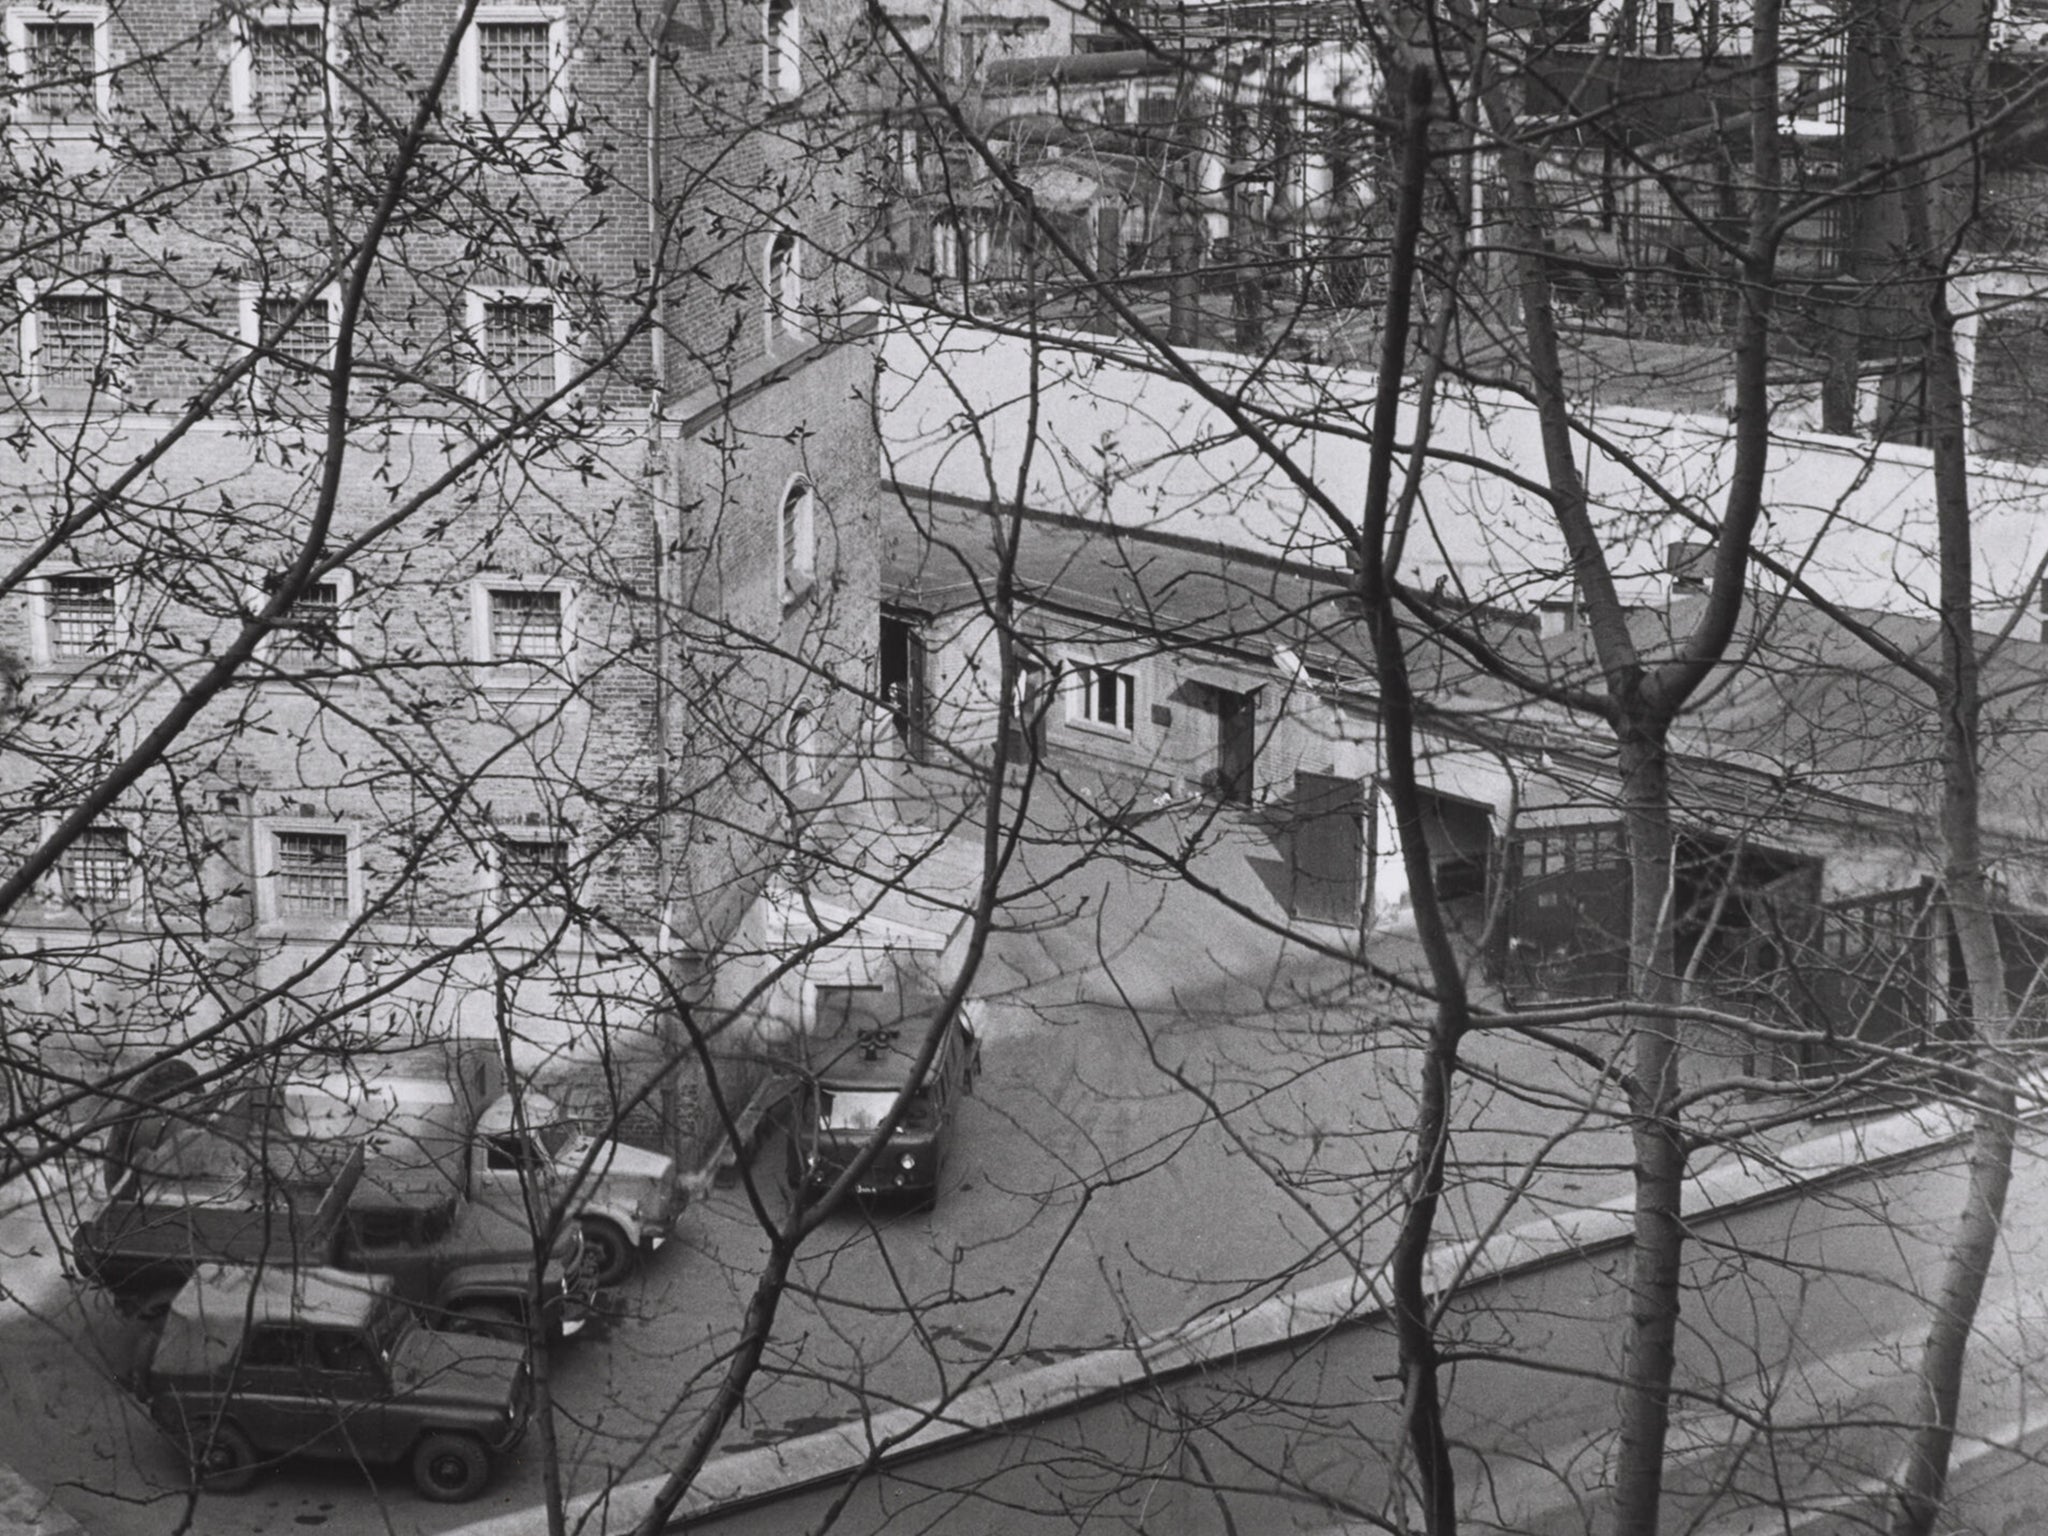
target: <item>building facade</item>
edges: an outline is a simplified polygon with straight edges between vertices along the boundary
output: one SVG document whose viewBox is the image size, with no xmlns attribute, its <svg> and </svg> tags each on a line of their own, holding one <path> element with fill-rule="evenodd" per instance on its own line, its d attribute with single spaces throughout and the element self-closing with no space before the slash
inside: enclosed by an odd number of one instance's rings
<svg viewBox="0 0 2048 1536">
<path fill-rule="evenodd" d="M 331 1054 L 455 1034 L 495 1038 L 518 1067 L 613 1091 L 677 1056 L 686 1006 L 716 1017 L 721 957 L 806 816 L 841 777 L 872 686 L 875 568 L 871 366 L 844 299 L 860 162 L 844 124 L 870 84 L 829 5 L 769 0 L 723 31 L 620 4 L 196 6 L 175 0 L 8 7 L 5 142 L 16 180 L 1 409 L 13 451 L 0 471 L 8 705 L 0 756 L 10 868 L 65 830 L 63 852 L 5 916 L 8 1065 L 21 1100 L 78 1100 L 93 1078 L 197 1041 L 201 1061 L 289 1039 Z"/>
</svg>

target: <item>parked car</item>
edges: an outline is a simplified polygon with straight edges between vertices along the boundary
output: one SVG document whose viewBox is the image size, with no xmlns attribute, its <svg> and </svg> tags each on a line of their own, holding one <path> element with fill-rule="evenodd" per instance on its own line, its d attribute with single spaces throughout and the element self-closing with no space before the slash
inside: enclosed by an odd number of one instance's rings
<svg viewBox="0 0 2048 1536">
<path fill-rule="evenodd" d="M 395 1295 L 391 1279 L 319 1268 L 223 1265 L 202 1267 L 175 1297 L 163 1331 L 135 1381 L 136 1394 L 156 1425 L 189 1456 L 200 1485 L 220 1493 L 245 1490 L 265 1465 L 300 1456 L 407 1466 L 418 1492 L 431 1501 L 457 1503 L 483 1493 L 497 1459 L 518 1444 L 531 1409 L 529 1371 L 523 1347 L 494 1339 L 428 1332 Z"/>
<path fill-rule="evenodd" d="M 202 1264 L 227 1262 L 329 1268 L 390 1279 L 399 1298 L 433 1326 L 514 1340 L 531 1336 L 570 1337 L 586 1326 L 595 1290 L 578 1227 L 561 1229 L 537 1277 L 531 1230 L 502 1210 L 470 1201 L 431 1169 L 368 1168 L 362 1144 L 278 1139 L 257 1146 L 216 1119 L 180 1129 L 131 1169 L 107 1201 L 73 1233 L 72 1253 L 80 1275 L 106 1289 L 126 1312 L 154 1318 Z M 536 1288 L 542 1313 L 530 1312 Z"/>
<path fill-rule="evenodd" d="M 900 1119 L 855 1184 L 856 1196 L 909 1202 L 926 1211 L 936 1206 L 946 1152 L 961 1099 L 971 1092 L 980 1064 L 980 1043 L 966 1019 L 956 1014 L 921 1081 L 912 1077 L 916 1056 L 941 1000 L 931 995 L 848 988 L 822 995 L 818 1016 L 801 1040 L 800 1077 L 788 1170 L 791 1184 L 813 1194 L 829 1187 L 853 1162 L 900 1099 L 905 1101 Z"/>
</svg>

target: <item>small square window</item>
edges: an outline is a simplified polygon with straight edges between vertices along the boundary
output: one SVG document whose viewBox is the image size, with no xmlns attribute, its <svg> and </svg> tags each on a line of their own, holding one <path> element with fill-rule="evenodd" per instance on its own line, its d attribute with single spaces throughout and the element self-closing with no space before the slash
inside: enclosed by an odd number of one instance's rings
<svg viewBox="0 0 2048 1536">
<path fill-rule="evenodd" d="M 1072 702 L 1068 718 L 1089 727 L 1129 735 L 1135 730 L 1135 678 L 1132 673 L 1108 666 L 1083 664 L 1074 674 Z"/>
<path fill-rule="evenodd" d="M 278 358 L 293 366 L 290 371 L 296 375 L 301 369 L 318 370 L 328 367 L 332 346 L 330 306 L 317 300 L 301 312 L 301 301 L 291 296 L 263 295 L 256 300 L 260 341 Z"/>
<path fill-rule="evenodd" d="M 19 27 L 23 61 L 21 80 L 24 104 L 32 117 L 45 122 L 71 123 L 90 121 L 96 114 L 98 103 L 98 23 L 90 19 L 52 18 L 27 20 Z"/>
<path fill-rule="evenodd" d="M 125 904 L 131 897 L 135 861 L 128 831 L 121 827 L 94 827 L 84 828 L 63 855 L 60 862 L 62 888 L 66 899 L 78 906 L 109 906 Z"/>
<path fill-rule="evenodd" d="M 85 661 L 108 657 L 116 650 L 118 623 L 117 586 L 114 578 L 101 576 L 55 576 L 48 578 L 46 593 L 46 631 L 50 658 L 59 661 Z"/>
<path fill-rule="evenodd" d="M 277 917 L 329 919 L 348 916 L 352 910 L 349 843 L 346 833 L 281 831 L 274 834 L 274 908 Z"/>
<path fill-rule="evenodd" d="M 570 863 L 568 842 L 558 837 L 507 837 L 500 838 L 498 845 L 498 883 L 501 900 L 507 905 L 556 904 L 563 896 Z"/>
<path fill-rule="evenodd" d="M 553 589 L 513 588 L 491 590 L 488 594 L 489 660 L 558 663 L 565 655 L 562 593 Z"/>
<path fill-rule="evenodd" d="M 340 659 L 343 610 L 342 584 L 335 580 L 309 583 L 276 631 L 275 649 L 279 659 L 304 663 L 331 664 Z"/>
<path fill-rule="evenodd" d="M 40 389 L 87 390 L 106 387 L 110 383 L 113 348 L 110 300 L 105 293 L 45 292 L 35 300 L 35 352 L 31 368 Z"/>
<path fill-rule="evenodd" d="M 294 18 L 250 23 L 248 33 L 249 65 L 249 111 L 263 122 L 286 122 L 316 119 L 323 113 L 326 69 L 324 27 L 318 22 Z"/>
</svg>

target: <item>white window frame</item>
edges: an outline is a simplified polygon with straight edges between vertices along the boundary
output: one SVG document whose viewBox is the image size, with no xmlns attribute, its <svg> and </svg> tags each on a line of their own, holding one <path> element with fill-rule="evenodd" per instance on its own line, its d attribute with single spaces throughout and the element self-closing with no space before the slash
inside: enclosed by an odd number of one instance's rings
<svg viewBox="0 0 2048 1536">
<path fill-rule="evenodd" d="M 479 6 L 462 40 L 458 60 L 458 96 L 462 116 L 475 122 L 485 119 L 480 29 L 497 24 L 529 25 L 544 22 L 549 28 L 549 85 L 543 115 L 537 120 L 492 124 L 497 130 L 526 134 L 540 134 L 565 122 L 569 115 L 565 79 L 568 54 L 564 9 L 557 5 L 492 4 Z"/>
<path fill-rule="evenodd" d="M 488 307 L 495 303 L 547 303 L 551 306 L 554 350 L 554 379 L 549 395 L 565 391 L 573 375 L 572 336 L 564 305 L 553 289 L 540 286 L 496 285 L 468 290 L 465 296 L 465 322 L 475 358 L 466 393 L 478 402 L 489 403 L 506 400 L 490 367 L 486 322 Z M 568 402 L 566 394 L 550 408 L 559 409 Z M 530 405 L 538 402 L 520 402 L 515 399 L 507 403 Z"/>
<path fill-rule="evenodd" d="M 762 11 L 763 40 L 762 73 L 763 87 L 771 101 L 790 101 L 800 96 L 804 90 L 803 41 L 804 33 L 801 0 L 763 0 Z"/>
<path fill-rule="evenodd" d="M 563 578 L 525 576 L 507 573 L 489 573 L 473 578 L 470 588 L 470 656 L 479 669 L 479 680 L 486 693 L 532 694 L 541 693 L 556 695 L 567 692 L 576 682 L 577 607 L 575 586 Z M 553 591 L 560 596 L 561 659 L 552 669 L 495 656 L 493 652 L 492 599 L 493 593 Z"/>
<path fill-rule="evenodd" d="M 39 306 L 44 298 L 84 295 L 104 298 L 106 308 L 108 366 L 111 377 L 93 398 L 114 403 L 124 398 L 126 354 L 121 337 L 121 278 L 109 277 L 93 283 L 74 279 L 47 281 L 24 277 L 17 279 L 20 347 L 20 371 L 26 398 L 41 401 L 48 387 L 41 355 L 41 318 Z M 64 384 L 62 390 L 91 394 L 90 388 Z"/>
<path fill-rule="evenodd" d="M 354 922 L 363 910 L 363 882 L 360 838 L 353 826 L 325 819 L 271 818 L 258 822 L 255 830 L 256 888 L 259 923 L 326 929 Z M 279 838 L 293 835 L 308 835 L 343 839 L 346 846 L 346 913 L 320 916 L 288 913 L 282 911 L 279 862 Z"/>
<path fill-rule="evenodd" d="M 337 591 L 337 613 L 335 627 L 335 657 L 332 662 L 310 662 L 294 653 L 291 641 L 293 632 L 289 625 L 282 625 L 266 634 L 261 642 L 260 655 L 268 665 L 281 669 L 295 669 L 309 665 L 341 669 L 352 665 L 358 613 L 356 602 L 357 590 L 353 573 L 344 568 L 337 568 L 316 578 L 316 583 L 333 583 Z M 247 594 L 251 613 L 260 612 L 271 596 L 269 589 L 255 588 Z"/>
<path fill-rule="evenodd" d="M 239 288 L 239 330 L 244 345 L 253 352 L 262 344 L 262 303 L 265 298 L 287 299 L 296 295 L 268 289 L 258 282 L 244 281 Z M 326 318 L 326 340 L 323 350 L 323 366 L 332 368 L 342 300 L 338 286 L 330 285 L 313 297 L 300 321 L 302 326 L 312 323 L 323 310 Z M 293 375 L 279 376 L 276 369 L 259 363 L 257 371 L 269 387 L 310 382 Z"/>
<path fill-rule="evenodd" d="M 51 899 L 79 912 L 106 912 L 134 907 L 141 901 L 141 878 L 140 841 L 135 829 L 119 817 L 110 817 L 92 823 L 85 832 L 119 831 L 124 839 L 127 862 L 123 894 L 111 899 L 83 899 L 74 888 L 70 861 L 79 844 L 75 840 L 59 857 L 46 888 Z M 58 823 L 56 817 L 45 817 L 42 831 L 46 838 L 54 833 Z"/>
<path fill-rule="evenodd" d="M 82 569 L 62 568 L 40 573 L 30 586 L 32 658 L 38 669 L 72 671 L 106 665 L 121 656 L 129 644 L 129 589 L 127 579 L 117 574 Z M 114 614 L 107 653 L 88 657 L 58 656 L 50 588 L 53 581 L 66 578 L 84 578 L 112 581 Z"/>
<path fill-rule="evenodd" d="M 2002 269 L 1958 277 L 1949 284 L 1950 311 L 1957 317 L 1955 342 L 1962 394 L 1967 444 L 1972 452 L 1987 451 L 1979 444 L 1975 416 L 1978 344 L 1983 317 L 2011 303 L 2028 302 L 2048 305 L 2048 271 Z"/>
<path fill-rule="evenodd" d="M 338 109 L 337 72 L 342 59 L 333 12 L 300 4 L 264 7 L 252 14 L 234 18 L 234 42 L 230 62 L 230 110 L 237 123 L 320 132 Z M 255 96 L 253 27 L 320 25 L 324 68 L 319 114 L 301 123 L 274 123 L 257 115 Z"/>
<path fill-rule="evenodd" d="M 13 123 L 44 135 L 88 137 L 97 131 L 97 123 L 111 114 L 112 59 L 108 10 L 103 4 L 19 4 L 8 7 L 5 19 L 5 38 L 10 69 L 14 75 L 19 105 L 13 112 Z M 94 120 L 83 122 L 43 118 L 27 103 L 28 31 L 33 25 L 89 22 L 94 27 Z"/>
<path fill-rule="evenodd" d="M 558 822 L 530 825 L 497 825 L 484 864 L 484 904 L 489 915 L 498 916 L 519 909 L 522 916 L 545 919 L 562 911 L 557 901 L 545 898 L 527 902 L 521 909 L 517 900 L 509 900 L 505 876 L 504 850 L 507 843 L 530 843 L 553 842 L 561 846 L 571 899 L 580 901 L 582 884 L 579 843 L 569 829 Z"/>
<path fill-rule="evenodd" d="M 1126 741 L 1135 738 L 1137 718 L 1138 672 L 1131 664 L 1095 657 L 1067 657 L 1062 670 L 1061 683 L 1067 694 L 1066 721 L 1076 729 Z M 1096 713 L 1096 685 L 1102 673 L 1119 679 L 1120 723 L 1104 722 Z"/>
<path fill-rule="evenodd" d="M 816 516 L 817 498 L 815 484 L 806 474 L 796 474 L 786 482 L 775 509 L 775 535 L 782 600 L 786 607 L 809 594 L 816 582 Z M 793 540 L 789 513 L 793 501 L 800 503 Z"/>
<path fill-rule="evenodd" d="M 801 237 L 794 230 L 780 229 L 771 234 L 763 251 L 762 280 L 766 337 L 771 348 L 780 344 L 807 339 L 809 334 L 803 310 L 804 284 Z"/>
</svg>

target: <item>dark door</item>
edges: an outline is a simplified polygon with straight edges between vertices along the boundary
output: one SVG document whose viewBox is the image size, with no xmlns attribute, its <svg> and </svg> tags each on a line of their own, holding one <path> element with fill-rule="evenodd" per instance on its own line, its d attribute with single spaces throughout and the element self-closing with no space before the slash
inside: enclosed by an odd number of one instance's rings
<svg viewBox="0 0 2048 1536">
<path fill-rule="evenodd" d="M 1295 779 L 1290 835 L 1290 913 L 1299 919 L 1355 925 L 1359 920 L 1363 895 L 1363 842 L 1364 790 L 1361 781 L 1299 771 Z"/>
<path fill-rule="evenodd" d="M 1217 728 L 1217 754 L 1215 774 L 1215 793 L 1225 803 L 1250 804 L 1253 797 L 1256 742 L 1256 693 L 1243 693 L 1218 688 L 1211 690 L 1216 701 Z"/>
<path fill-rule="evenodd" d="M 882 612 L 879 648 L 879 681 L 882 699 L 890 714 L 893 728 L 907 755 L 917 761 L 925 760 L 927 711 L 925 642 L 922 621 L 906 611 L 885 606 Z"/>
<path fill-rule="evenodd" d="M 1621 994 L 1627 985 L 1631 883 L 1623 826 L 1615 822 L 1525 830 L 1511 840 L 1508 857 L 1515 882 L 1509 913 L 1506 982 L 1510 995 L 1531 990 L 1576 997 L 1611 997 Z"/>
</svg>

